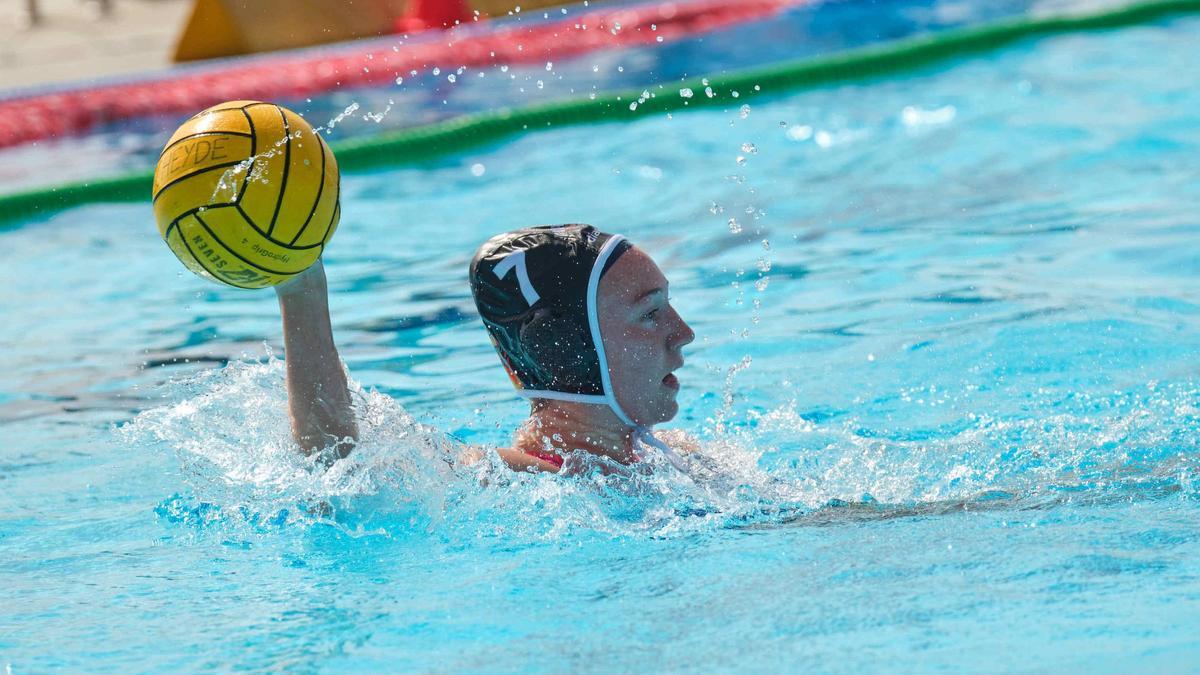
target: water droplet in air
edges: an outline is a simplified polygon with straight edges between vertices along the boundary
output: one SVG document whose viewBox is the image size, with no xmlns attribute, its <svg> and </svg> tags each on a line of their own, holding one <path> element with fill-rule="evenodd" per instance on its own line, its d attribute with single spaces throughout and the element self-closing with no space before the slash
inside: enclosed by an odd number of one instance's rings
<svg viewBox="0 0 1200 675">
<path fill-rule="evenodd" d="M 693 97 L 694 93 L 692 89 L 684 87 L 686 88 L 680 88 L 679 93 L 682 98 L 689 99 Z"/>
<path fill-rule="evenodd" d="M 801 125 L 788 129 L 786 134 L 789 139 L 796 141 L 805 141 L 812 137 L 813 133 L 812 127 L 808 125 Z"/>
<path fill-rule="evenodd" d="M 552 71 L 553 67 L 553 63 L 549 61 L 548 61 L 545 66 L 545 70 L 549 72 L 550 71 Z"/>
<path fill-rule="evenodd" d="M 714 201 L 712 201 L 709 209 L 710 213 L 716 215 L 724 212 L 724 209 L 721 205 Z"/>
<path fill-rule="evenodd" d="M 473 176 L 478 177 L 482 176 L 486 171 L 486 167 L 481 163 L 475 163 L 470 167 L 470 171 Z"/>
<path fill-rule="evenodd" d="M 432 73 L 434 76 L 439 76 L 442 70 L 438 67 L 434 67 L 436 68 L 433 68 Z"/>
<path fill-rule="evenodd" d="M 447 80 L 451 83 L 455 83 L 457 78 L 455 74 L 452 74 L 448 75 Z"/>
<path fill-rule="evenodd" d="M 395 79 L 395 84 L 399 85 L 403 84 L 403 80 L 404 81 L 402 76 L 397 76 Z"/>
<path fill-rule="evenodd" d="M 509 69 L 509 65 L 501 65 L 500 68 L 501 72 L 507 73 Z"/>
<path fill-rule="evenodd" d="M 750 154 L 757 154 L 757 148 L 754 143 L 747 142 L 742 144 L 741 148 L 742 152 Z"/>
<path fill-rule="evenodd" d="M 742 227 L 740 223 L 735 218 L 731 218 L 728 220 L 728 224 L 730 232 L 734 234 L 738 234 L 742 232 Z"/>
<path fill-rule="evenodd" d="M 538 89 L 543 89 L 544 87 L 544 82 L 541 80 L 537 80 L 536 85 Z"/>
<path fill-rule="evenodd" d="M 746 162 L 746 158 L 743 156 L 739 155 L 736 159 L 736 163 L 740 166 L 745 166 Z"/>
<path fill-rule="evenodd" d="M 739 116 L 741 119 L 745 119 L 749 117 L 750 111 L 750 106 L 747 104 L 743 104 L 739 110 Z"/>
</svg>

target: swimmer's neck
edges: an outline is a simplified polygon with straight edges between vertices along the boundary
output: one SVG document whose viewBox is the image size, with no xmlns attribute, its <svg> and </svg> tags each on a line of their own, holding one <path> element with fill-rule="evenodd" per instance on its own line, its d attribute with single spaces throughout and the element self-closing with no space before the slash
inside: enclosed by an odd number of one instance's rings
<svg viewBox="0 0 1200 675">
<path fill-rule="evenodd" d="M 634 450 L 634 429 L 620 421 L 610 409 L 604 406 L 537 399 L 533 403 L 529 419 L 517 430 L 514 446 L 525 453 L 531 451 L 562 453 L 580 449 L 593 454 L 607 457 L 623 464 L 629 464 L 636 461 Z"/>
</svg>

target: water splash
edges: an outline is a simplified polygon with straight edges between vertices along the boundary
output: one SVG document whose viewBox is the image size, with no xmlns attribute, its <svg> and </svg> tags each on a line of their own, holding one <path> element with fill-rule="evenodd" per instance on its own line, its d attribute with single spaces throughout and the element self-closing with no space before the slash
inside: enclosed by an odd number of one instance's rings
<svg viewBox="0 0 1200 675">
<path fill-rule="evenodd" d="M 318 133 L 324 133 L 328 135 L 345 119 L 355 113 L 361 106 L 356 102 L 351 102 L 343 111 L 332 118 L 323 126 L 315 129 Z M 437 73 L 437 69 L 435 69 L 435 76 Z"/>
<path fill-rule="evenodd" d="M 453 457 L 462 445 L 413 419 L 398 403 L 383 395 L 352 387 L 361 438 L 349 458 L 328 465 L 320 453 L 307 457 L 299 452 L 290 435 L 283 362 L 269 357 L 264 363 L 237 363 L 167 384 L 170 396 L 179 402 L 144 412 L 119 432 L 127 443 L 170 450 L 179 458 L 184 480 L 201 509 L 213 509 L 235 521 L 244 521 L 246 512 L 258 519 L 288 512 L 287 522 L 326 522 L 350 531 L 365 507 L 375 513 L 381 505 L 371 498 L 386 494 L 384 513 L 403 513 L 409 518 L 433 518 L 440 514 Z"/>
<path fill-rule="evenodd" d="M 502 536 L 518 541 L 556 540 L 579 530 L 619 536 L 670 536 L 728 527 L 800 524 L 996 508 L 1025 509 L 1197 493 L 1200 463 L 1188 430 L 1196 428 L 1196 408 L 1178 423 L 1166 423 L 1143 405 L 1109 416 L 1060 415 L 1037 420 L 1005 420 L 973 415 L 966 427 L 931 440 L 867 431 L 855 419 L 824 425 L 797 411 L 794 404 L 737 416 L 735 377 L 752 365 L 748 356 L 727 369 L 720 408 L 701 442 L 675 430 L 660 433 L 663 440 L 687 456 L 686 474 L 654 460 L 627 468 L 581 452 L 567 453 L 562 475 L 512 472 L 489 446 L 472 448 L 416 420 L 393 399 L 352 385 L 361 437 L 351 456 L 328 465 L 297 452 L 288 427 L 283 362 L 269 357 L 262 363 L 236 363 L 166 385 L 173 403 L 144 412 L 118 432 L 126 444 L 174 452 L 185 483 L 155 510 L 164 521 L 225 537 L 275 536 L 278 531 L 327 527 L 345 536 L 407 537 L 421 532 L 466 542 Z M 1174 390 L 1158 396 L 1152 405 L 1185 411 L 1195 401 L 1195 391 Z"/>
</svg>

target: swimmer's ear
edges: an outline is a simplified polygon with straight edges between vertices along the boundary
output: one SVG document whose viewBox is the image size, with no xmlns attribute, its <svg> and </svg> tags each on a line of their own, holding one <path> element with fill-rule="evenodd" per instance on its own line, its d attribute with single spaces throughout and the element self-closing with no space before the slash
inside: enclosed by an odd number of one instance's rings
<svg viewBox="0 0 1200 675">
<path fill-rule="evenodd" d="M 588 386 L 597 377 L 595 359 L 591 355 L 595 353 L 590 341 L 590 334 L 586 333 L 587 327 L 556 308 L 537 309 L 533 318 L 521 328 L 520 341 L 523 354 L 521 359 L 524 367 L 538 370 L 538 380 L 553 384 L 554 388 L 571 390 Z"/>
</svg>

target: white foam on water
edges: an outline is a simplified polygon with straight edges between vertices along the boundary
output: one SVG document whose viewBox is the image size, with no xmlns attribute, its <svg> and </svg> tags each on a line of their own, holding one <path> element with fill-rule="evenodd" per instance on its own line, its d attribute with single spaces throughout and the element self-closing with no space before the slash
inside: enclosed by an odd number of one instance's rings
<svg viewBox="0 0 1200 675">
<path fill-rule="evenodd" d="M 285 527 L 331 526 L 350 536 L 406 537 L 418 533 L 467 540 L 505 537 L 514 541 L 553 540 L 581 531 L 619 536 L 670 536 L 733 526 L 753 526 L 847 518 L 884 517 L 980 508 L 1041 508 L 1071 503 L 1195 493 L 1200 466 L 1195 453 L 1172 449 L 1195 419 L 1173 415 L 1196 398 L 1194 388 L 1162 388 L 1154 402 L 1101 416 L 1087 417 L 1065 413 L 1033 420 L 1001 420 L 975 415 L 964 429 L 924 441 L 885 438 L 863 433 L 854 421 L 818 425 L 786 405 L 735 423 L 724 415 L 681 474 L 656 456 L 630 468 L 581 452 L 568 453 L 561 475 L 511 472 L 492 448 L 472 448 L 415 419 L 393 398 L 352 385 L 361 436 L 349 457 L 328 463 L 300 453 L 289 432 L 283 362 L 270 357 L 264 362 L 237 362 L 165 385 L 174 402 L 142 413 L 119 433 L 136 449 L 155 447 L 176 453 L 186 485 L 158 511 L 172 520 L 258 532 Z M 1155 408 L 1171 411 L 1171 418 L 1149 412 Z"/>
</svg>

